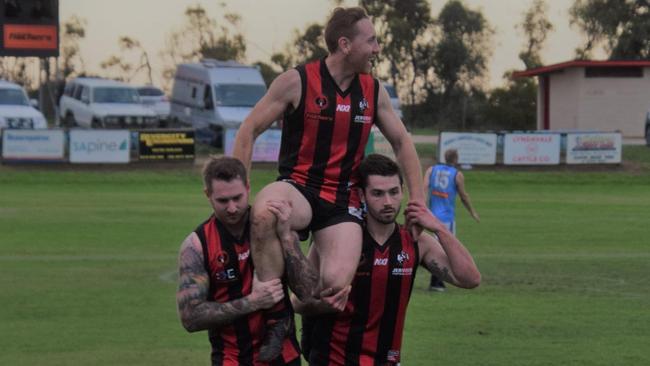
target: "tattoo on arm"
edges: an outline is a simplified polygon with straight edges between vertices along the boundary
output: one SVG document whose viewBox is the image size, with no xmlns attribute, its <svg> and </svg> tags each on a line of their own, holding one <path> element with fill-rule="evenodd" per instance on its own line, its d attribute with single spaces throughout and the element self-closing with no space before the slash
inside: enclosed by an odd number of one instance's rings
<svg viewBox="0 0 650 366">
<path fill-rule="evenodd" d="M 297 234 L 293 233 L 290 245 L 284 245 L 283 250 L 289 285 L 291 289 L 301 301 L 307 301 L 318 293 L 317 289 L 318 285 L 318 275 L 312 265 L 301 251 Z"/>
<path fill-rule="evenodd" d="M 451 282 L 452 279 L 450 273 L 449 268 L 448 268 L 444 266 L 441 267 L 434 259 L 429 260 L 431 261 L 425 262 L 425 267 L 433 274 L 440 278 L 444 281 L 449 282 Z"/>
<path fill-rule="evenodd" d="M 256 311 L 246 296 L 226 303 L 219 303 L 208 299 L 209 293 L 209 275 L 204 266 L 201 244 L 193 243 L 189 237 L 184 244 L 179 257 L 179 287 L 176 295 L 178 311 L 182 324 L 188 331 L 192 332 L 220 326 L 228 323 L 238 317 Z"/>
</svg>

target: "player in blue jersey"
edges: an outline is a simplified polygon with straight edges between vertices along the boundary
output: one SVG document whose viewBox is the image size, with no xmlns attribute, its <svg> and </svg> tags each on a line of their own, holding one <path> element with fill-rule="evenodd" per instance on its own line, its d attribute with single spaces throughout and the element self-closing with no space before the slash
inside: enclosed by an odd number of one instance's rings
<svg viewBox="0 0 650 366">
<path fill-rule="evenodd" d="M 445 224 L 454 235 L 456 234 L 455 215 L 455 201 L 457 193 L 460 197 L 461 201 L 472 217 L 479 223 L 479 215 L 473 207 L 468 194 L 465 189 L 464 182 L 464 175 L 457 169 L 458 157 L 458 153 L 456 149 L 449 149 L 444 154 L 445 160 L 445 164 L 437 164 L 428 168 L 424 176 L 424 186 L 426 190 L 426 200 L 431 211 L 441 222 Z M 429 290 L 444 292 L 445 288 L 444 282 L 436 276 L 432 275 Z"/>
</svg>

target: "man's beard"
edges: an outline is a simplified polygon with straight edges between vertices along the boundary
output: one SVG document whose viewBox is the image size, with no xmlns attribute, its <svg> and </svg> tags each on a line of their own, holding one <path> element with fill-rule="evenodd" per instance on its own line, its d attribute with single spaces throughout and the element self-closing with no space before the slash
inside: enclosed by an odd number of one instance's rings
<svg viewBox="0 0 650 366">
<path fill-rule="evenodd" d="M 385 225 L 390 224 L 394 222 L 402 207 L 398 207 L 397 209 L 393 211 L 391 209 L 391 213 L 390 218 L 386 218 L 386 214 L 382 214 L 382 211 L 380 211 L 375 215 L 371 213 L 370 214 L 375 220 Z"/>
</svg>

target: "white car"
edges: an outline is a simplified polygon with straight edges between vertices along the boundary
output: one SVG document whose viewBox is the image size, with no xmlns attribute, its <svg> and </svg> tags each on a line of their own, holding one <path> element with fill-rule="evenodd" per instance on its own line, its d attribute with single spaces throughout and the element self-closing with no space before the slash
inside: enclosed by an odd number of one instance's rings
<svg viewBox="0 0 650 366">
<path fill-rule="evenodd" d="M 13 129 L 44 129 L 48 127 L 47 122 L 42 113 L 31 105 L 24 90 L 20 85 L 6 81 L 0 79 L 0 128 Z"/>
<path fill-rule="evenodd" d="M 169 119 L 170 111 L 170 103 L 167 97 L 164 92 L 160 89 L 153 86 L 143 86 L 137 88 L 140 99 L 142 104 L 151 109 L 155 112 L 162 124 Z"/>
<path fill-rule="evenodd" d="M 77 126 L 93 128 L 129 128 L 158 127 L 158 117 L 152 110 L 142 105 L 136 88 L 121 82 L 98 78 L 77 78 L 67 83 L 60 101 L 60 116 L 65 127 L 73 127 Z"/>
</svg>

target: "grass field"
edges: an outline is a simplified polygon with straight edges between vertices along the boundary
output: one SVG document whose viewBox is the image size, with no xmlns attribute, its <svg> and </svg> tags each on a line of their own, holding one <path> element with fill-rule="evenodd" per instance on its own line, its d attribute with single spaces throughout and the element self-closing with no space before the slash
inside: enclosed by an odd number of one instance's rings
<svg viewBox="0 0 650 366">
<path fill-rule="evenodd" d="M 427 274 L 422 268 L 410 303 L 403 347 L 403 365 L 650 365 L 650 244 L 650 175 L 647 171 L 631 173 L 616 171 L 595 173 L 491 171 L 467 171 L 467 187 L 481 216 L 481 224 L 471 221 L 465 211 L 459 208 L 458 235 L 472 252 L 483 275 L 483 284 L 473 292 L 453 288 L 442 294 L 426 292 Z M 175 310 L 176 255 L 181 240 L 211 212 L 202 195 L 198 168 L 163 171 L 63 171 L 0 167 L 0 365 L 208 365 L 209 347 L 206 333 L 187 334 L 180 325 Z M 274 171 L 255 170 L 253 192 L 274 178 Z"/>
</svg>

